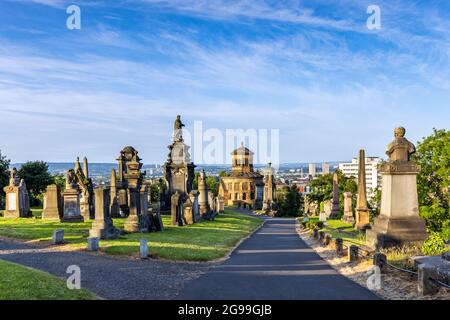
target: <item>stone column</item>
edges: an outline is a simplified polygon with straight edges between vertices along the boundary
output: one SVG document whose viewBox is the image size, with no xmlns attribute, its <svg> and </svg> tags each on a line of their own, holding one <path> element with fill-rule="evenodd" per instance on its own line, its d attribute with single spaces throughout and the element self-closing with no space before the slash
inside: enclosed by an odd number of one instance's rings
<svg viewBox="0 0 450 320">
<path fill-rule="evenodd" d="M 204 217 L 210 214 L 210 207 L 208 201 L 208 189 L 206 183 L 206 175 L 204 171 L 204 169 L 200 174 L 199 178 L 198 179 L 199 202 L 200 212 L 201 216 Z"/>
<path fill-rule="evenodd" d="M 129 191 L 129 215 L 124 224 L 124 227 L 125 231 L 130 232 L 139 232 L 141 231 L 140 216 L 141 211 L 140 210 L 140 195 L 139 190 L 138 190 L 134 188 L 130 188 Z"/>
<path fill-rule="evenodd" d="M 359 158 L 358 181 L 358 192 L 357 201 L 356 216 L 356 220 L 355 229 L 360 230 L 364 230 L 370 227 L 369 212 L 367 204 L 366 183 L 366 179 L 365 156 L 365 150 L 361 149 L 359 153 Z"/>
<path fill-rule="evenodd" d="M 101 187 L 94 190 L 95 200 L 95 209 L 96 215 L 89 233 L 91 238 L 107 239 L 116 238 L 119 233 L 117 229 L 113 227 L 113 222 L 110 216 L 110 189 L 108 188 Z"/>
<path fill-rule="evenodd" d="M 339 200 L 339 192 L 338 177 L 338 173 L 336 172 L 334 172 L 333 177 L 333 190 L 332 207 L 330 217 L 332 219 L 336 218 L 340 213 Z"/>
<path fill-rule="evenodd" d="M 110 214 L 112 218 L 119 218 L 120 216 L 120 211 L 117 194 L 117 183 L 116 170 L 112 169 L 111 173 L 110 184 Z"/>
<path fill-rule="evenodd" d="M 344 212 L 343 221 L 350 223 L 354 223 L 355 221 L 354 216 L 353 218 L 352 199 L 352 193 L 350 192 L 345 192 L 344 195 Z"/>
<path fill-rule="evenodd" d="M 61 205 L 61 196 L 60 191 L 57 185 L 53 184 L 48 186 L 45 193 L 44 198 L 44 208 L 42 214 L 42 220 L 58 220 L 62 217 L 63 211 Z"/>
</svg>

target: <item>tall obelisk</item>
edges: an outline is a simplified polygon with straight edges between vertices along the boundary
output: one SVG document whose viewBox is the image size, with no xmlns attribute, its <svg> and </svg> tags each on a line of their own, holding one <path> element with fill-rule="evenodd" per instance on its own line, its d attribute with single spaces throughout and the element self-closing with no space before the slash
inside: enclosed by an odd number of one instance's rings
<svg viewBox="0 0 450 320">
<path fill-rule="evenodd" d="M 359 159 L 358 182 L 358 192 L 357 201 L 356 216 L 356 220 L 355 229 L 360 230 L 367 229 L 370 225 L 369 216 L 369 212 L 367 204 L 366 183 L 365 155 L 365 150 L 361 149 L 359 153 Z"/>
</svg>

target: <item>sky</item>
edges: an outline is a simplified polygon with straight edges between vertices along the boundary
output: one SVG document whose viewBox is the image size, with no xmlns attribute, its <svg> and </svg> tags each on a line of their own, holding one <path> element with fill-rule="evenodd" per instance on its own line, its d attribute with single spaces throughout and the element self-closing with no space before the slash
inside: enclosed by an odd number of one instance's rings
<svg viewBox="0 0 450 320">
<path fill-rule="evenodd" d="M 450 129 L 450 1 L 372 0 L 368 1 L 234 0 L 155 0 L 79 1 L 51 0 L 1 0 L 0 8 L 0 151 L 14 162 L 41 160 L 52 162 L 71 162 L 86 155 L 91 162 L 114 162 L 120 150 L 127 145 L 135 146 L 145 163 L 162 163 L 166 158 L 176 115 L 180 114 L 187 129 L 193 130 L 194 121 L 201 121 L 204 129 L 216 129 L 224 133 L 226 129 L 279 129 L 279 159 L 280 163 L 336 161 L 349 160 L 357 155 L 360 148 L 365 148 L 368 156 L 382 156 L 396 126 L 406 126 L 408 139 L 415 143 L 431 133 L 433 128 Z M 65 9 L 73 3 L 81 8 L 81 30 L 69 30 L 65 23 L 70 16 Z M 368 5 L 379 5 L 381 17 L 381 29 L 371 30 L 366 26 Z"/>
</svg>

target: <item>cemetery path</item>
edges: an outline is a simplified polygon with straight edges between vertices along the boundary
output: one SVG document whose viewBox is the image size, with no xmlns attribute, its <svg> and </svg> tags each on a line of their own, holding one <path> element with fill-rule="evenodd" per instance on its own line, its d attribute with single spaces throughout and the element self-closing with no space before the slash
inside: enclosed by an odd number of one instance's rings
<svg viewBox="0 0 450 320">
<path fill-rule="evenodd" d="M 66 273 L 68 266 L 73 265 L 79 266 L 81 270 L 81 286 L 89 290 L 102 298 L 115 300 L 174 299 L 186 282 L 197 277 L 208 268 L 209 264 L 175 263 L 153 260 L 139 260 L 119 259 L 110 257 L 79 252 L 61 252 L 51 248 L 43 249 L 31 245 L 15 242 L 0 239 L 0 259 L 1 259 L 44 271 L 66 280 L 70 275 Z"/>
<path fill-rule="evenodd" d="M 203 275 L 187 284 L 177 299 L 196 300 L 319 300 L 369 300 L 380 299 L 374 293 L 338 273 L 298 236 L 295 227 L 295 219 L 274 218 L 267 220 L 265 225 L 237 248 L 228 260 L 221 265 L 213 267 Z"/>
</svg>

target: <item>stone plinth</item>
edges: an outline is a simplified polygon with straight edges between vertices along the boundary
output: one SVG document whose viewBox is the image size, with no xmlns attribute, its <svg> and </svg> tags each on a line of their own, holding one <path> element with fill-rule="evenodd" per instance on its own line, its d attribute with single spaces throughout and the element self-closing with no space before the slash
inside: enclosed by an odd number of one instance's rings
<svg viewBox="0 0 450 320">
<path fill-rule="evenodd" d="M 20 180 L 20 184 L 17 179 L 11 179 L 10 185 L 4 188 L 4 192 L 6 193 L 6 204 L 4 214 L 4 218 L 28 218 L 32 216 L 29 203 L 29 198 L 28 194 L 24 180 Z"/>
<path fill-rule="evenodd" d="M 406 243 L 422 243 L 427 237 L 425 221 L 419 217 L 417 186 L 417 175 L 421 168 L 409 162 L 404 163 L 388 163 L 381 166 L 380 171 L 382 175 L 382 194 L 380 215 L 375 219 L 371 230 L 366 232 L 367 245 L 373 248 L 384 248 L 402 245 Z"/>
<path fill-rule="evenodd" d="M 129 215 L 124 224 L 124 230 L 128 232 L 140 232 L 142 228 L 141 224 L 140 211 L 140 193 L 136 190 L 132 190 L 131 188 L 130 192 Z"/>
<path fill-rule="evenodd" d="M 44 208 L 42 214 L 42 220 L 59 220 L 63 215 L 63 206 L 60 191 L 57 185 L 49 185 L 46 190 L 44 197 Z"/>
<path fill-rule="evenodd" d="M 107 188 L 98 188 L 94 190 L 95 202 L 95 219 L 92 224 L 89 234 L 91 238 L 107 239 L 111 239 L 117 237 L 119 233 L 117 229 L 113 227 L 113 222 L 110 216 L 110 203 L 109 199 L 110 195 L 110 190 Z"/>
<path fill-rule="evenodd" d="M 352 199 L 352 193 L 350 192 L 345 192 L 344 195 L 344 215 L 342 219 L 344 221 L 350 223 L 354 223 L 355 221 L 354 216 L 353 218 Z"/>
<path fill-rule="evenodd" d="M 61 222 L 65 223 L 69 223 L 73 222 L 76 223 L 80 222 L 84 222 L 84 219 L 80 212 L 80 197 L 79 193 L 77 189 L 66 189 L 63 193 L 63 200 L 64 204 L 63 207 L 63 216 Z"/>
</svg>

